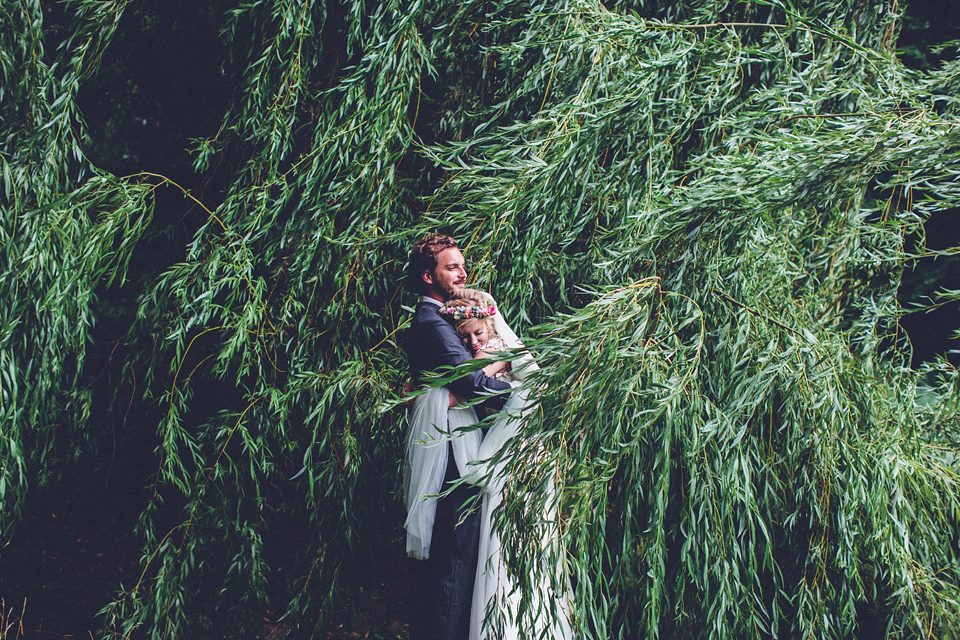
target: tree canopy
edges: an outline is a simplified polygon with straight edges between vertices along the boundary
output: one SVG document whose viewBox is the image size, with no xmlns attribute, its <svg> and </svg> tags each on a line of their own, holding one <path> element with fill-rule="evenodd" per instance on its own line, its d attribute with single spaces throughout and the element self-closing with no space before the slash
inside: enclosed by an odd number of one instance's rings
<svg viewBox="0 0 960 640">
<path fill-rule="evenodd" d="M 926 240 L 924 222 L 960 207 L 960 62 L 910 70 L 895 55 L 901 8 L 892 1 L 703 0 L 647 2 L 258 1 L 204 5 L 201 19 L 217 26 L 220 74 L 190 95 L 216 105 L 215 130 L 191 143 L 191 162 L 174 174 L 112 172 L 85 127 L 82 91 L 96 84 L 122 20 L 151 24 L 148 2 L 69 0 L 51 9 L 38 0 L 3 3 L 0 25 L 0 128 L 3 189 L 0 234 L 0 530 L 9 537 L 27 491 L 79 456 L 105 456 L 101 412 L 141 411 L 129 433 L 149 433 L 155 449 L 140 478 L 149 489 L 137 532 L 143 544 L 142 574 L 103 609 L 104 635 L 124 637 L 235 637 L 254 632 L 267 610 L 280 612 L 287 637 L 317 637 L 340 590 L 339 569 L 372 547 L 402 550 L 399 488 L 406 420 L 399 402 L 407 368 L 399 344 L 413 298 L 401 285 L 408 246 L 428 231 L 446 231 L 461 240 L 475 285 L 492 292 L 543 368 L 530 382 L 539 403 L 508 462 L 514 474 L 500 522 L 517 575 L 544 562 L 532 531 L 541 506 L 559 509 L 560 554 L 547 559 L 572 584 L 575 622 L 584 638 L 753 638 L 948 637 L 959 634 L 958 371 L 945 356 L 911 369 L 911 343 L 900 321 L 921 303 L 898 296 L 905 269 L 955 252 Z M 94 384 L 96 322 L 121 325 L 122 375 L 107 388 Z M 942 288 L 922 303 L 932 309 L 958 299 L 958 292 Z M 160 197 L 171 217 L 154 216 Z"/>
</svg>

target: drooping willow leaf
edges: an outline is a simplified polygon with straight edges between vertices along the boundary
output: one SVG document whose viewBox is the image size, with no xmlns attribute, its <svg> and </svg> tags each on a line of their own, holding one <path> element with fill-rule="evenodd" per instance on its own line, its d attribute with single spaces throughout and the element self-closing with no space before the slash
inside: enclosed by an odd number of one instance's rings
<svg viewBox="0 0 960 640">
<path fill-rule="evenodd" d="M 217 136 L 197 142 L 194 171 L 201 177 L 229 171 L 222 194 L 184 197 L 204 218 L 162 272 L 145 274 L 125 344 L 129 382 L 153 409 L 157 442 L 141 523 L 142 573 L 104 612 L 107 631 L 127 637 L 237 636 L 256 630 L 268 610 L 290 637 L 316 637 L 344 585 L 340 570 L 372 547 L 401 549 L 400 472 L 405 420 L 395 405 L 406 375 L 400 341 L 413 299 L 400 284 L 407 249 L 422 233 L 440 229 L 460 239 L 477 285 L 492 291 L 543 367 L 531 381 L 537 407 L 507 461 L 515 477 L 499 517 L 509 562 L 523 591 L 534 568 L 547 566 L 559 594 L 569 587 L 574 622 L 583 637 L 948 637 L 958 632 L 956 369 L 945 359 L 911 371 L 897 294 L 903 270 L 924 255 L 923 222 L 958 207 L 957 65 L 920 75 L 896 61 L 897 6 L 889 2 L 548 2 L 264 2 L 239 3 L 223 16 L 224 74 L 234 93 Z M 76 97 L 129 3 L 64 2 L 74 20 L 56 54 L 46 47 L 40 2 L 5 7 L 2 28 L 3 307 L 0 334 L 0 514 L 12 522 L 32 474 L 40 478 L 79 443 L 95 451 L 83 366 L 94 295 L 122 277 L 148 224 L 155 190 L 171 181 L 154 173 L 114 178 L 83 160 Z M 542 532 L 559 541 L 544 557 Z"/>
</svg>

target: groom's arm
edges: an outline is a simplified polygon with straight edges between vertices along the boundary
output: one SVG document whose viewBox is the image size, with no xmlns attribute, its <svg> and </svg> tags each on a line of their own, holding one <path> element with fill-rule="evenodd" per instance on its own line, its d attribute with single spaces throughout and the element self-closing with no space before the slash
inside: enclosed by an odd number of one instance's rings
<svg viewBox="0 0 960 640">
<path fill-rule="evenodd" d="M 450 324 L 438 317 L 424 326 L 419 340 L 415 340 L 408 346 L 412 350 L 418 350 L 417 359 L 423 363 L 422 370 L 435 370 L 443 366 L 455 367 L 472 358 L 459 336 Z M 482 370 L 478 370 L 448 383 L 448 388 L 455 394 L 466 400 L 470 400 L 485 394 L 508 390 L 512 387 L 509 383 L 489 377 Z M 506 395 L 490 396 L 484 403 L 489 407 L 499 410 L 506 401 Z"/>
</svg>

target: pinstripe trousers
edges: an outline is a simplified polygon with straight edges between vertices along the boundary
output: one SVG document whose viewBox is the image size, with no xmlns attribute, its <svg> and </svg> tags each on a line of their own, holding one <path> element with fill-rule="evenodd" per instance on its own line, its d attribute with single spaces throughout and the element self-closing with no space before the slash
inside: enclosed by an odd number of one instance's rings
<svg viewBox="0 0 960 640">
<path fill-rule="evenodd" d="M 479 502 L 480 489 L 467 485 L 462 485 L 438 500 L 429 560 L 416 561 L 420 595 L 416 600 L 426 605 L 410 612 L 410 640 L 468 640 L 472 599 L 477 569 L 480 526 Z M 448 457 L 445 485 L 459 477 L 452 453 Z"/>
</svg>

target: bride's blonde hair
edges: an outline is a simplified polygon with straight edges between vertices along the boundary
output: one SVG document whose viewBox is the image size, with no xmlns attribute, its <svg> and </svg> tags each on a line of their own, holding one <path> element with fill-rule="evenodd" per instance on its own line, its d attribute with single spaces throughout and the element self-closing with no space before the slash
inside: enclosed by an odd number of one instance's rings
<svg viewBox="0 0 960 640">
<path fill-rule="evenodd" d="M 458 288 L 453 291 L 453 297 L 445 303 L 445 308 L 493 308 L 496 314 L 494 298 L 489 294 L 479 290 L 467 288 Z M 460 333 L 465 325 L 471 322 L 478 321 L 485 323 L 488 329 L 489 338 L 499 337 L 492 313 L 490 315 L 459 318 L 454 321 L 455 328 Z"/>
</svg>

